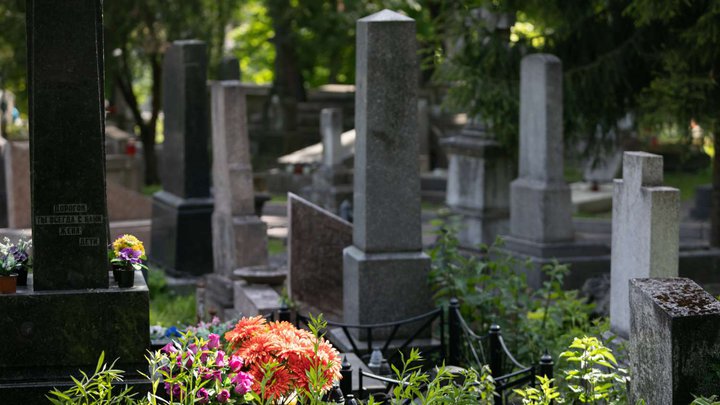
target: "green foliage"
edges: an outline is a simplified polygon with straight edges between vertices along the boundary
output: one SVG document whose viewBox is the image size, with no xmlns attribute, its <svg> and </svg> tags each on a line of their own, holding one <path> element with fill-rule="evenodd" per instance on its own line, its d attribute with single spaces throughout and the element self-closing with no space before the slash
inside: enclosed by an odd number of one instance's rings
<svg viewBox="0 0 720 405">
<path fill-rule="evenodd" d="M 569 267 L 555 262 L 542 268 L 544 280 L 540 288 L 535 290 L 530 288 L 527 281 L 528 264 L 519 261 L 500 249 L 503 242 L 499 240 L 492 246 L 481 246 L 485 253 L 485 259 L 461 254 L 457 237 L 459 225 L 452 220 L 448 223 L 436 222 L 438 229 L 438 238 L 434 247 L 429 253 L 432 260 L 430 281 L 435 293 L 434 298 L 439 305 L 446 305 L 453 296 L 459 300 L 461 313 L 473 330 L 480 334 L 485 333 L 493 323 L 500 325 L 503 331 L 503 337 L 509 348 L 521 363 L 529 364 L 536 363 L 542 353 L 547 349 L 555 359 L 574 335 L 599 334 L 608 327 L 606 320 L 593 320 L 590 315 L 595 305 L 586 303 L 575 290 L 566 291 L 562 288 L 564 278 L 569 272 Z"/>
<path fill-rule="evenodd" d="M 720 401 L 718 400 L 717 396 L 714 395 L 710 397 L 696 397 L 690 405 L 720 405 Z"/>
<path fill-rule="evenodd" d="M 576 363 L 578 367 L 565 370 L 565 378 L 567 385 L 567 391 L 566 396 L 570 399 L 577 400 L 581 403 L 602 404 L 627 404 L 627 384 L 629 380 L 626 370 L 617 367 L 617 362 L 611 350 L 603 345 L 598 338 L 585 336 L 581 338 L 575 338 L 567 351 L 561 353 L 560 357 L 570 363 Z"/>
<path fill-rule="evenodd" d="M 131 388 L 126 387 L 121 389 L 118 385 L 113 392 L 113 384 L 120 384 L 123 380 L 122 375 L 123 371 L 114 368 L 116 360 L 108 367 L 104 362 L 104 351 L 100 356 L 95 370 L 93 374 L 89 376 L 81 370 L 82 379 L 71 377 L 74 385 L 64 391 L 53 389 L 49 394 L 48 398 L 51 403 L 55 405 L 69 405 L 73 404 L 84 405 L 100 405 L 131 404 L 135 403 L 133 399 L 134 394 L 131 393 Z"/>
<path fill-rule="evenodd" d="M 563 398 L 560 398 L 560 394 L 553 385 L 554 379 L 547 378 L 546 376 L 535 376 L 540 384 L 540 388 L 528 386 L 522 389 L 513 389 L 514 393 L 520 396 L 522 405 L 551 405 L 554 403 L 562 403 L 564 402 Z"/>
<path fill-rule="evenodd" d="M 433 377 L 422 371 L 419 363 L 423 360 L 417 349 L 412 349 L 407 359 L 403 358 L 402 371 L 393 365 L 392 368 L 398 380 L 404 383 L 394 387 L 389 405 L 412 403 L 427 405 L 472 404 L 489 405 L 494 403 L 494 382 L 490 374 L 489 368 L 485 366 L 478 371 L 471 369 L 462 370 L 459 374 L 455 374 L 444 366 L 438 367 Z"/>
</svg>

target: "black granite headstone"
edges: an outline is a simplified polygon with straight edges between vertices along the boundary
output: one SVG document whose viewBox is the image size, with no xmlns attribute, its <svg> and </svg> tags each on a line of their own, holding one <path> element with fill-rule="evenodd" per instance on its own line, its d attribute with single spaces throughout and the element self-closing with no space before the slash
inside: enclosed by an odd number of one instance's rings
<svg viewBox="0 0 720 405">
<path fill-rule="evenodd" d="M 174 41 L 164 57 L 163 89 L 165 133 L 161 171 L 163 191 L 155 194 L 153 200 L 152 228 L 150 260 L 176 276 L 201 275 L 213 271 L 211 224 L 213 201 L 210 196 L 209 117 L 207 86 L 207 48 L 203 42 L 195 40 Z"/>
<path fill-rule="evenodd" d="M 241 80 L 241 75 L 239 61 L 236 57 L 228 56 L 222 59 L 218 67 L 218 75 L 217 80 L 221 81 L 236 80 L 238 81 Z"/>
<path fill-rule="evenodd" d="M 108 231 L 105 182 L 102 9 L 100 1 L 70 0 L 61 2 L 28 0 L 27 17 L 32 209 L 32 229 L 34 249 L 35 290 L 60 290 L 108 287 L 108 262 L 107 257 Z"/>
</svg>

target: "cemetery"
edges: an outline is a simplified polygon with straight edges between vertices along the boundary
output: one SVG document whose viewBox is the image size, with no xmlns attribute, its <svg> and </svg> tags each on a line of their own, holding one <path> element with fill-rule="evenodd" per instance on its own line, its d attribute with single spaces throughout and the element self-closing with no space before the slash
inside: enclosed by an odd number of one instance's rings
<svg viewBox="0 0 720 405">
<path fill-rule="evenodd" d="M 0 340 L 0 404 L 255 404 L 259 405 L 370 404 L 720 404 L 720 156 L 720 137 L 714 135 L 719 99 L 711 61 L 720 44 L 705 25 L 720 22 L 720 10 L 710 2 L 653 5 L 637 0 L 570 6 L 555 0 L 537 6 L 511 2 L 393 1 L 187 0 L 181 1 L 25 0 L 0 2 L 0 91 Z"/>
</svg>

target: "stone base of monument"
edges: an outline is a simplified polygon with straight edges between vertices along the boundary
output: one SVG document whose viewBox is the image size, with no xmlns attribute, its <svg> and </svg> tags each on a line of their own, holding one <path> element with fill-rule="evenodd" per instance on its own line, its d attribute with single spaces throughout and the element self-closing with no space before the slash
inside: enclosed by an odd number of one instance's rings
<svg viewBox="0 0 720 405">
<path fill-rule="evenodd" d="M 573 239 L 571 193 L 570 188 L 564 183 L 549 184 L 529 179 L 519 178 L 511 183 L 511 199 L 510 203 L 512 215 L 511 220 L 511 228 L 515 234 L 530 235 L 534 238 L 550 241 L 558 241 L 569 240 Z"/>
<path fill-rule="evenodd" d="M 259 266 L 267 263 L 267 224 L 254 214 L 249 215 L 235 216 L 215 212 L 212 217 L 213 231 L 213 241 L 218 245 L 214 247 L 214 264 L 217 269 L 222 269 L 226 276 L 233 277 L 231 272 L 236 263 L 241 263 L 245 266 Z"/>
<path fill-rule="evenodd" d="M 245 316 L 266 315 L 276 310 L 280 309 L 281 299 L 277 291 L 269 285 L 255 284 L 251 284 L 244 281 L 234 281 L 234 309 L 238 315 Z"/>
<path fill-rule="evenodd" d="M 133 376 L 139 377 L 135 370 L 146 372 L 147 366 L 145 355 L 150 346 L 149 333 L 149 296 L 148 289 L 140 272 L 135 273 L 135 288 L 121 289 L 114 283 L 107 289 L 52 291 L 33 291 L 32 273 L 28 279 L 28 286 L 19 288 L 16 294 L 0 295 L 0 338 L 3 343 L 0 347 L 0 401 L 4 404 L 26 404 L 47 403 L 45 396 L 53 387 L 65 387 L 72 383 L 70 375 L 79 378 L 79 369 L 92 373 L 103 350 L 108 364 L 117 358 L 116 368 L 127 371 L 126 375 L 133 383 Z M 135 384 L 144 384 L 138 378 Z"/>
<path fill-rule="evenodd" d="M 467 250 L 479 252 L 481 244 L 489 245 L 493 244 L 497 236 L 507 234 L 509 230 L 509 210 L 495 210 L 487 209 L 482 212 L 477 212 L 477 210 L 464 209 L 460 207 L 450 207 L 450 210 L 453 215 L 458 215 L 462 216 L 462 220 L 461 227 L 458 232 L 458 240 L 462 248 Z"/>
<path fill-rule="evenodd" d="M 365 325 L 398 321 L 427 313 L 434 308 L 428 283 L 428 274 L 430 270 L 430 259 L 426 254 L 419 252 L 367 253 L 354 246 L 344 249 L 343 284 L 343 311 L 344 323 Z M 417 324 L 398 329 L 397 338 L 408 337 L 416 331 Z M 377 335 L 373 332 L 373 337 L 381 339 L 389 335 L 391 329 L 379 330 Z M 353 336 L 363 339 L 367 338 L 358 329 L 352 329 Z M 429 336 L 429 330 L 419 337 Z"/>
<path fill-rule="evenodd" d="M 192 198 L 184 199 L 168 192 L 160 191 L 153 196 L 153 212 L 151 244 L 152 248 L 150 261 L 165 269 L 170 276 L 196 276 L 211 273 L 213 269 L 211 219 L 213 208 L 213 200 L 209 198 Z"/>
</svg>

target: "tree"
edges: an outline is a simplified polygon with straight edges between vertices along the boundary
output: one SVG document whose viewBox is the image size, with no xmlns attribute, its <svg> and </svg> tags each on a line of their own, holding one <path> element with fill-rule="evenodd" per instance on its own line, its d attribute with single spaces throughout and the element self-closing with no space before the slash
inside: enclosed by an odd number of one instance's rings
<svg viewBox="0 0 720 405">
<path fill-rule="evenodd" d="M 642 94 L 640 101 L 647 123 L 674 123 L 683 129 L 693 117 L 714 135 L 713 143 L 715 152 L 712 164 L 712 180 L 711 245 L 720 247 L 720 152 L 720 136 L 716 135 L 720 127 L 720 87 L 717 80 L 720 74 L 720 2 L 711 0 L 685 1 L 674 0 L 670 1 L 634 0 L 627 9 L 627 14 L 633 17 L 638 27 L 653 30 L 656 40 L 647 50 L 657 67 L 652 72 L 652 80 Z"/>
<path fill-rule="evenodd" d="M 143 146 L 145 165 L 145 184 L 159 184 L 155 146 L 158 120 L 162 105 L 162 62 L 165 51 L 171 41 L 182 39 L 202 39 L 209 45 L 211 75 L 222 56 L 226 28 L 240 0 L 187 0 L 170 2 L 157 0 L 104 1 L 105 34 L 106 86 L 108 95 L 116 88 L 120 91 L 131 112 Z M 141 103 L 143 93 L 147 93 L 150 104 L 149 114 L 143 115 Z M 147 88 L 143 88 L 142 81 L 146 74 Z"/>
</svg>

